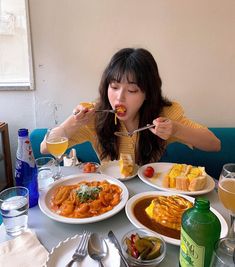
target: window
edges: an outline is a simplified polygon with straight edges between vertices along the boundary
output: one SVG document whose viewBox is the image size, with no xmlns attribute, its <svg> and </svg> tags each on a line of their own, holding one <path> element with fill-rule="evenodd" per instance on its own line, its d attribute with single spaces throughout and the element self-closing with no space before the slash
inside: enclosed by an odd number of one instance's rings
<svg viewBox="0 0 235 267">
<path fill-rule="evenodd" d="M 24 0 L 0 0 L 0 90 L 33 90 L 33 82 L 32 59 L 30 40 L 29 20 L 28 11 L 28 1 Z"/>
</svg>

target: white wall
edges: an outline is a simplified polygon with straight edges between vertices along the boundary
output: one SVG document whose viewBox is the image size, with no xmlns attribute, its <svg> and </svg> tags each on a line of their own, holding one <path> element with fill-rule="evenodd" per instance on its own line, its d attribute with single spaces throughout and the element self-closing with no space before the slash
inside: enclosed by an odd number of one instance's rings
<svg viewBox="0 0 235 267">
<path fill-rule="evenodd" d="M 35 127 L 48 127 L 60 122 L 70 114 L 75 105 L 81 101 L 94 100 L 97 95 L 97 89 L 102 72 L 114 52 L 123 47 L 143 47 L 149 49 L 157 61 L 163 82 L 163 91 L 170 99 L 179 101 L 184 107 L 188 116 L 197 121 L 209 126 L 235 126 L 235 105 L 233 104 L 235 97 L 235 0 L 149 0 L 145 1 L 139 0 L 29 0 L 36 87 L 35 92 L 0 92 L 0 121 L 7 121 L 10 127 L 13 158 L 15 153 L 17 129 L 21 127 L 27 127 L 31 130 Z"/>
</svg>

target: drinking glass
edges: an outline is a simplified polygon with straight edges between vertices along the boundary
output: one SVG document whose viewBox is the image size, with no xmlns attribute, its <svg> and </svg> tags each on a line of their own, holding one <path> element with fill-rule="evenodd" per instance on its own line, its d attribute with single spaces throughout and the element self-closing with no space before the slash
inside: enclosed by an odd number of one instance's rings
<svg viewBox="0 0 235 267">
<path fill-rule="evenodd" d="M 51 157 L 40 157 L 35 160 L 38 171 L 38 177 L 37 175 L 38 183 L 38 189 L 41 190 L 47 189 L 50 184 L 54 182 L 54 175 L 55 163 L 55 159 Z"/>
<path fill-rule="evenodd" d="M 235 220 L 235 163 L 228 163 L 223 166 L 218 185 L 218 192 L 219 198 L 225 208 L 228 209 L 229 213 L 230 213 L 231 223 L 228 234 L 228 237 L 235 239 L 235 230 L 234 232 L 235 223 L 234 218 Z"/>
<path fill-rule="evenodd" d="M 212 258 L 211 262 L 210 267 L 228 267 L 235 266 L 235 249 L 234 251 L 235 243 L 235 239 L 232 239 L 228 237 L 224 237 L 226 238 L 219 239 L 215 244 Z M 229 246 L 227 245 L 228 243 L 233 245 L 233 247 Z"/>
<path fill-rule="evenodd" d="M 54 177 L 55 181 L 56 180 L 62 177 L 60 165 L 60 160 L 62 156 L 68 147 L 68 139 L 66 135 L 65 130 L 61 127 L 54 127 L 56 128 L 48 129 L 46 136 L 46 143 L 47 149 L 51 155 L 52 154 L 55 158 L 56 160 L 57 172 Z"/>
<path fill-rule="evenodd" d="M 17 187 L 12 187 L 4 190 L 0 192 L 0 211 L 6 231 L 7 234 L 12 236 L 16 236 L 20 234 L 25 230 L 27 229 L 28 216 L 29 200 L 29 192 L 27 188 L 20 186 L 15 186 Z"/>
</svg>

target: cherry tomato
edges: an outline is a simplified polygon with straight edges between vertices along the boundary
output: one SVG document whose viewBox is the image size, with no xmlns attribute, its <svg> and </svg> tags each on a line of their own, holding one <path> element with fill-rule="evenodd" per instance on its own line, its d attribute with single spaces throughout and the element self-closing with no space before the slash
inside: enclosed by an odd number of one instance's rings
<svg viewBox="0 0 235 267">
<path fill-rule="evenodd" d="M 150 178 L 154 175 L 154 171 L 153 167 L 149 166 L 144 170 L 144 175 L 149 178 Z"/>
</svg>

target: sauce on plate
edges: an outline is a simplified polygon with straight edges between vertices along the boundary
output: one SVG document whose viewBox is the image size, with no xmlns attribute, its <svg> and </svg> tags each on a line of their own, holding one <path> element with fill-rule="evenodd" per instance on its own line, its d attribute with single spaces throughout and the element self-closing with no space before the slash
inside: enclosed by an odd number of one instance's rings
<svg viewBox="0 0 235 267">
<path fill-rule="evenodd" d="M 134 216 L 138 219 L 139 222 L 147 227 L 152 230 L 162 235 L 166 235 L 165 236 L 177 239 L 180 239 L 180 231 L 173 229 L 172 229 L 165 227 L 158 223 L 154 220 L 150 218 L 149 217 L 145 211 L 145 210 L 151 203 L 151 201 L 156 197 L 148 197 L 140 200 L 136 203 L 133 209 Z"/>
</svg>

